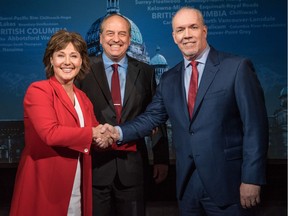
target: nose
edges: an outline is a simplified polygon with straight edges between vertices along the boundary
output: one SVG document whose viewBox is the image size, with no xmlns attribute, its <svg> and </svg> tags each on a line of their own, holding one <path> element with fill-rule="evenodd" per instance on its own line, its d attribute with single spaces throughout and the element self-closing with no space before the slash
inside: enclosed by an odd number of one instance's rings
<svg viewBox="0 0 288 216">
<path fill-rule="evenodd" d="M 70 57 L 68 56 L 66 56 L 64 60 L 65 65 L 66 64 L 70 64 L 71 60 L 70 62 Z"/>
<path fill-rule="evenodd" d="M 185 28 L 184 35 L 184 37 L 188 38 L 186 37 L 192 37 L 191 30 L 190 28 Z"/>
<path fill-rule="evenodd" d="M 115 42 L 119 42 L 120 40 L 118 34 L 114 34 L 113 41 Z"/>
</svg>

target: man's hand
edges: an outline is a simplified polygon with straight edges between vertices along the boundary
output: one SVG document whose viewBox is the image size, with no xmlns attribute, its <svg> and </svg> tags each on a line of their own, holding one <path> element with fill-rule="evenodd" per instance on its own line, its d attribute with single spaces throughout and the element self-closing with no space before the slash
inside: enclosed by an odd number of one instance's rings
<svg viewBox="0 0 288 216">
<path fill-rule="evenodd" d="M 108 132 L 113 140 L 115 142 L 120 139 L 120 134 L 117 128 L 111 125 L 106 123 L 107 124 L 104 124 L 101 128 L 100 132 L 102 133 L 106 133 Z"/>
<path fill-rule="evenodd" d="M 153 168 L 153 177 L 156 184 L 158 184 L 165 180 L 168 174 L 168 165 L 164 164 L 155 164 Z"/>
<path fill-rule="evenodd" d="M 98 148 L 105 149 L 111 146 L 113 142 L 113 137 L 112 139 L 111 134 L 109 130 L 106 130 L 102 131 L 102 129 L 103 125 L 101 124 L 96 127 L 93 127 L 92 130 L 93 136 L 93 140 L 95 141 Z"/>
<path fill-rule="evenodd" d="M 250 208 L 254 206 L 255 206 L 260 203 L 260 195 L 261 187 L 258 185 L 249 184 L 241 183 L 240 188 L 240 199 L 242 207 L 246 209 L 246 208 Z"/>
<path fill-rule="evenodd" d="M 110 125 L 106 123 L 106 124 L 103 125 L 101 124 L 96 127 L 94 127 L 92 128 L 93 134 L 93 139 L 96 144 L 96 147 L 100 149 L 105 149 L 109 147 L 120 138 L 120 135 L 117 129 L 111 125 Z"/>
</svg>

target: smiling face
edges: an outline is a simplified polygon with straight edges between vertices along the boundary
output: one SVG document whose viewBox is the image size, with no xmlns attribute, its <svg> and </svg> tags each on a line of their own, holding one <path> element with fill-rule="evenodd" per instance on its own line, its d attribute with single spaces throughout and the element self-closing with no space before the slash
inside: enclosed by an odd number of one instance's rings
<svg viewBox="0 0 288 216">
<path fill-rule="evenodd" d="M 72 83 L 79 72 L 81 67 L 82 61 L 81 55 L 80 54 L 75 48 L 71 42 L 70 42 L 65 48 L 58 51 L 55 51 L 50 59 L 51 64 L 53 65 L 54 73 L 55 76 L 58 81 L 62 84 Z"/>
<path fill-rule="evenodd" d="M 102 26 L 102 28 L 100 36 L 100 42 L 103 48 L 104 52 L 107 56 L 109 58 L 113 61 L 115 62 L 119 62 L 125 55 L 128 48 L 129 48 L 131 36 L 130 35 L 130 27 L 128 21 L 118 15 L 114 15 L 103 21 Z"/>
<path fill-rule="evenodd" d="M 175 15 L 172 21 L 172 26 L 173 30 L 172 34 L 174 41 L 178 46 L 183 55 L 186 59 L 190 61 L 194 59 L 203 52 L 207 45 L 207 28 L 204 24 L 203 19 L 200 13 L 195 10 L 191 8 L 185 8 L 178 11 Z"/>
</svg>

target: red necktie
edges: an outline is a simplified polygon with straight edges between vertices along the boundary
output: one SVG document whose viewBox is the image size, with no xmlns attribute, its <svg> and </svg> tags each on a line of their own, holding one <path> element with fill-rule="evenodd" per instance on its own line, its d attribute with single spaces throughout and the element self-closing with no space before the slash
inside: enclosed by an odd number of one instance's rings
<svg viewBox="0 0 288 216">
<path fill-rule="evenodd" d="M 194 61 L 192 61 L 191 64 L 192 68 L 192 72 L 190 82 L 188 96 L 188 107 L 190 118 L 192 118 L 192 115 L 196 98 L 198 86 L 198 71 L 197 66 L 198 62 Z"/>
<path fill-rule="evenodd" d="M 111 93 L 114 106 L 116 114 L 116 117 L 117 123 L 120 123 L 121 121 L 122 103 L 121 105 L 121 92 L 119 79 L 118 68 L 118 64 L 112 64 L 113 72 L 111 80 Z M 113 143 L 112 148 L 112 149 L 117 150 L 132 151 L 136 151 L 136 145 L 133 141 L 133 143 L 127 143 L 120 145 L 115 144 L 117 143 Z"/>
<path fill-rule="evenodd" d="M 121 103 L 121 92 L 119 79 L 118 68 L 118 64 L 114 64 L 112 65 L 113 71 L 111 82 L 111 93 L 114 106 L 116 114 L 117 123 L 120 123 L 121 117 L 122 106 Z"/>
</svg>

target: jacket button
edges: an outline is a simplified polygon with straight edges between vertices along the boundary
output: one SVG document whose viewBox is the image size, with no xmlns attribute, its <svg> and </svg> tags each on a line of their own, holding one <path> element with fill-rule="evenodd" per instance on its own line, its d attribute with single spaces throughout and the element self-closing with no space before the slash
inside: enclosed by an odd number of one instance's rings
<svg viewBox="0 0 288 216">
<path fill-rule="evenodd" d="M 86 153 L 89 151 L 88 148 L 85 148 L 84 151 Z"/>
</svg>

